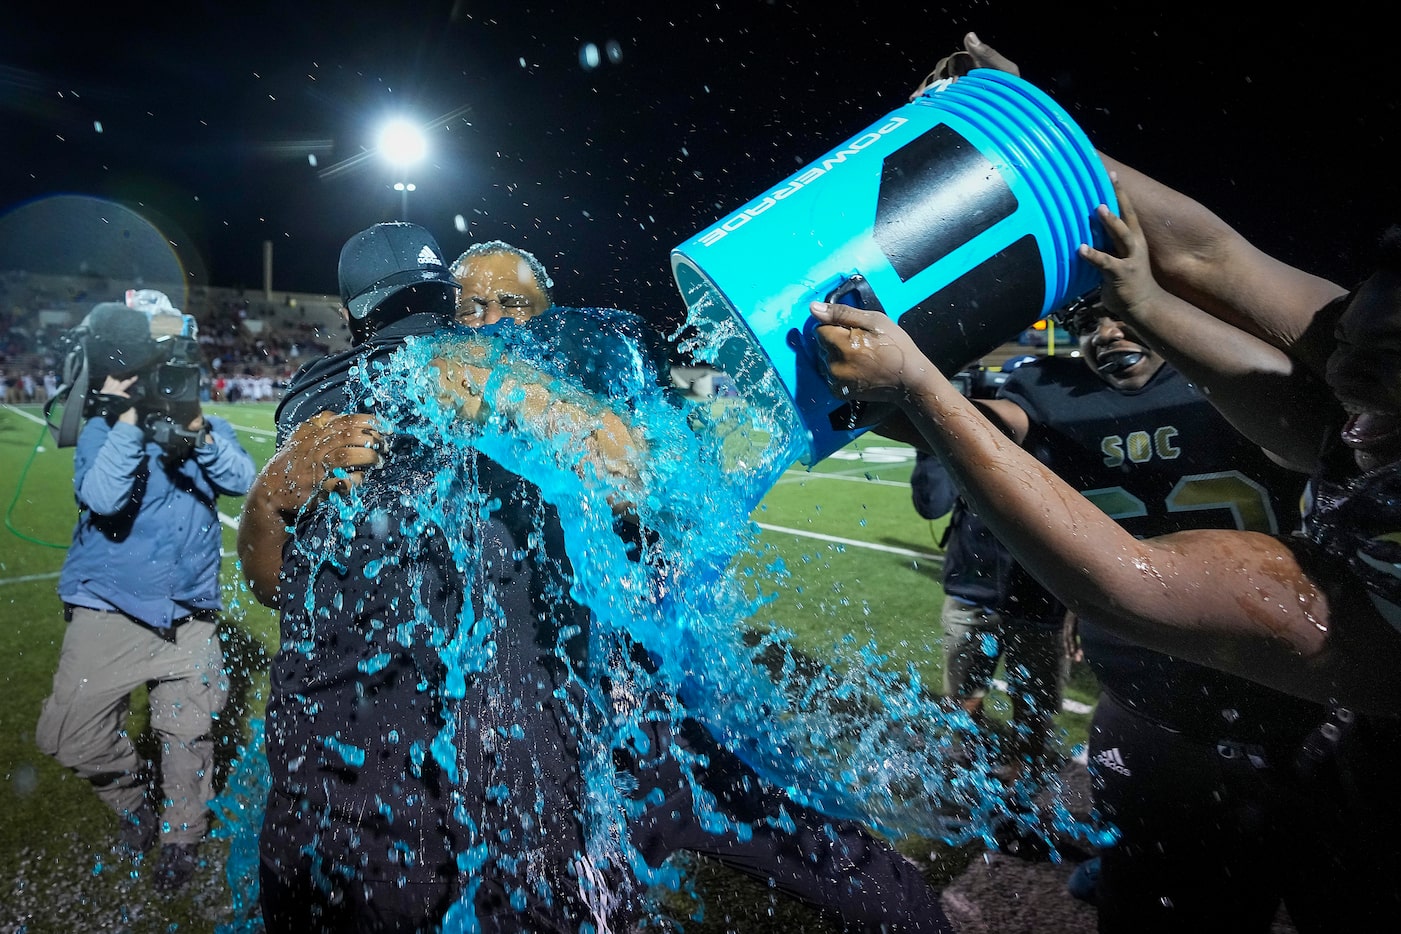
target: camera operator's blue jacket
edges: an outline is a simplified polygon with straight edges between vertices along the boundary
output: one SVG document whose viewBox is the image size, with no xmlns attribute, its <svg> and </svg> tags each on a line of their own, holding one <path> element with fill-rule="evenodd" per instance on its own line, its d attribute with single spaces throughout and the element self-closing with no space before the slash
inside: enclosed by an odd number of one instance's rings
<svg viewBox="0 0 1401 934">
<path fill-rule="evenodd" d="M 167 466 L 162 446 L 147 439 L 139 426 L 92 417 L 82 430 L 75 449 L 74 488 L 81 511 L 57 589 L 64 603 L 102 610 L 117 610 L 153 627 L 168 628 L 172 621 L 199 611 L 221 609 L 219 574 L 222 534 L 217 507 L 218 495 L 244 495 L 257 474 L 254 464 L 226 420 L 205 415 L 211 436 L 189 456 Z"/>
</svg>

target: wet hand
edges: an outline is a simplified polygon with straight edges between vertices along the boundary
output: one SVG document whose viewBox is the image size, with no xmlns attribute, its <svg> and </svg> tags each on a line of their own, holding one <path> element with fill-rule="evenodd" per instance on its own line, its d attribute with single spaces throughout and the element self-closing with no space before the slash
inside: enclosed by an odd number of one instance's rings
<svg viewBox="0 0 1401 934">
<path fill-rule="evenodd" d="M 380 464 L 384 439 L 373 416 L 362 414 L 342 415 L 323 411 L 305 422 L 296 429 L 286 445 L 269 464 L 269 469 L 282 471 L 274 488 L 279 511 L 292 514 L 318 493 L 345 492 L 364 482 L 368 470 Z"/>
<path fill-rule="evenodd" d="M 926 375 L 933 367 L 906 332 L 885 315 L 840 304 L 812 302 L 809 311 L 821 323 L 815 332 L 825 376 L 835 395 L 843 398 L 900 403 L 908 402 L 908 390 L 911 384 Z"/>
<path fill-rule="evenodd" d="M 1117 176 L 1112 176 L 1120 210 L 1118 217 L 1105 205 L 1100 205 L 1096 212 L 1099 222 L 1109 236 L 1114 246 L 1113 254 L 1083 243 L 1079 248 L 1079 255 L 1100 270 L 1102 277 L 1102 302 L 1111 315 L 1123 321 L 1136 321 L 1151 313 L 1162 297 L 1163 291 L 1152 275 L 1148 246 L 1130 196 L 1118 185 Z"/>
<path fill-rule="evenodd" d="M 964 36 L 964 47 L 976 64 L 975 67 L 987 68 L 1005 72 L 1020 77 L 1021 73 L 1019 66 L 992 47 L 982 42 L 976 34 L 971 31 Z"/>
</svg>

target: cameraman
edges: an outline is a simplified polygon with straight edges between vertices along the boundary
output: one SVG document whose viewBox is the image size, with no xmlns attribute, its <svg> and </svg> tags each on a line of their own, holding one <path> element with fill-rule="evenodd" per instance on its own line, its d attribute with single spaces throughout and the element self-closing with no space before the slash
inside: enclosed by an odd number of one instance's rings
<svg viewBox="0 0 1401 934">
<path fill-rule="evenodd" d="M 228 698 L 216 623 L 220 600 L 221 529 L 217 507 L 218 495 L 244 495 L 255 477 L 255 466 L 226 420 L 202 414 L 197 398 L 161 398 L 171 372 L 178 377 L 180 366 L 166 368 L 165 343 L 152 340 L 148 315 L 122 305 L 106 302 L 89 315 L 86 363 L 101 392 L 68 403 L 83 406 L 87 419 L 76 441 L 73 485 L 80 512 L 58 587 L 68 625 L 51 695 L 45 701 L 35 734 L 38 748 L 92 783 L 97 795 L 120 815 L 118 850 L 138 859 L 154 848 L 159 833 L 164 843 L 152 883 L 165 892 L 183 888 L 197 868 L 197 850 L 207 827 L 213 775 L 212 720 Z M 150 722 L 161 742 L 160 779 L 164 808 L 159 816 L 153 802 L 152 775 L 124 731 L 131 691 L 149 684 Z"/>
<path fill-rule="evenodd" d="M 945 598 L 941 615 L 945 669 L 944 693 L 959 704 L 981 731 L 987 727 L 983 706 L 999 660 L 1004 661 L 1013 707 L 1013 735 L 999 776 L 1012 782 L 1029 769 L 1029 777 L 1038 782 L 1054 758 L 1054 716 L 1059 710 L 1069 665 L 1059 628 L 1037 624 L 1023 608 L 1013 591 L 1015 563 L 1007 551 L 953 488 L 940 504 L 950 516 L 944 539 L 945 561 L 942 581 Z M 976 399 L 993 399 L 1009 373 L 1036 357 L 1022 356 L 1007 360 L 996 374 L 975 364 L 960 374 L 957 383 L 963 395 Z M 937 457 L 918 451 L 916 469 L 911 481 L 917 510 L 927 518 L 935 518 L 921 502 L 921 493 L 938 484 L 953 484 Z"/>
</svg>

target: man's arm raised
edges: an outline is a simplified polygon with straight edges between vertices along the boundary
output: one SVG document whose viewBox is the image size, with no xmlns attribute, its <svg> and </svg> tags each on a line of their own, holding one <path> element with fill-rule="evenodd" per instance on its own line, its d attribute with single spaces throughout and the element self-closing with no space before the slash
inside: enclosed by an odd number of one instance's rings
<svg viewBox="0 0 1401 934">
<path fill-rule="evenodd" d="M 1318 312 L 1347 291 L 1337 284 L 1279 261 L 1256 247 L 1220 217 L 1194 199 L 1100 151 L 1098 156 L 1137 206 L 1142 232 L 1151 252 L 1154 275 L 1164 290 L 1293 356 L 1321 376 L 1327 356 L 1331 352 L 1333 319 L 1318 320 Z M 938 78 L 957 77 L 974 68 L 989 68 L 1020 76 L 1022 71 L 1014 62 L 970 32 L 964 36 L 962 52 L 947 57 L 915 90 L 914 98 Z M 1158 348 L 1170 358 L 1170 349 Z"/>
<path fill-rule="evenodd" d="M 511 364 L 502 369 L 492 360 L 464 355 L 452 358 L 438 356 L 431 364 L 438 372 L 439 401 L 454 408 L 461 417 L 480 422 L 494 415 L 508 419 L 518 428 L 540 438 L 576 437 L 582 443 L 584 455 L 578 467 L 587 465 L 613 486 L 609 499 L 616 513 L 627 514 L 647 448 L 641 434 L 613 409 L 559 385 L 545 373 L 523 365 Z"/>
<path fill-rule="evenodd" d="M 1326 430 L 1336 425 L 1340 411 L 1327 388 L 1314 372 L 1285 350 L 1225 320 L 1209 314 L 1162 287 L 1151 271 L 1151 254 L 1135 197 L 1115 179 L 1121 216 L 1116 216 L 1101 204 L 1098 217 L 1114 245 L 1114 254 L 1082 244 L 1079 254 L 1102 272 L 1102 300 L 1106 309 L 1169 359 L 1242 433 L 1286 465 L 1311 474 Z"/>
<path fill-rule="evenodd" d="M 323 411 L 300 425 L 257 475 L 244 503 L 237 538 L 238 559 L 255 598 L 268 607 L 278 607 L 283 547 L 299 512 L 318 495 L 345 491 L 363 482 L 365 471 L 381 462 L 379 452 L 382 439 L 372 416 L 360 414 L 342 415 Z"/>
<path fill-rule="evenodd" d="M 1292 694 L 1320 700 L 1338 698 L 1366 709 L 1393 707 L 1397 698 L 1378 671 L 1401 660 L 1388 643 L 1371 639 L 1361 621 L 1335 626 L 1328 597 L 1301 565 L 1298 556 L 1280 540 L 1256 533 L 1216 530 L 1186 532 L 1151 540 L 1137 540 L 993 425 L 928 361 L 904 332 L 885 316 L 843 306 L 813 303 L 831 383 L 838 396 L 898 403 L 947 467 L 967 500 L 1022 565 L 1076 614 L 1090 618 L 1138 644 L 1236 674 Z"/>
</svg>

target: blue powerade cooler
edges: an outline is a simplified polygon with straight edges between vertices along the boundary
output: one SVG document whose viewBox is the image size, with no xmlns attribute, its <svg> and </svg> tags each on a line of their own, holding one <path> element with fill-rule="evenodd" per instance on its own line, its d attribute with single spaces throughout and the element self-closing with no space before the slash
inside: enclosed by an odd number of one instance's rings
<svg viewBox="0 0 1401 934">
<path fill-rule="evenodd" d="M 689 320 L 706 339 L 710 363 L 742 387 L 773 397 L 750 401 L 793 409 L 809 435 L 802 461 L 811 467 L 877 422 L 879 413 L 833 397 L 818 367 L 809 302 L 836 301 L 882 311 L 898 322 L 938 368 L 950 376 L 1098 284 L 1098 272 L 1077 255 L 1078 245 L 1103 241 L 1093 212 L 1101 202 L 1118 211 L 1109 177 L 1089 140 L 1064 110 L 1036 87 L 1004 72 L 978 69 L 963 77 L 944 81 L 672 250 L 672 272 L 689 309 Z"/>
</svg>

